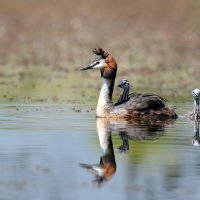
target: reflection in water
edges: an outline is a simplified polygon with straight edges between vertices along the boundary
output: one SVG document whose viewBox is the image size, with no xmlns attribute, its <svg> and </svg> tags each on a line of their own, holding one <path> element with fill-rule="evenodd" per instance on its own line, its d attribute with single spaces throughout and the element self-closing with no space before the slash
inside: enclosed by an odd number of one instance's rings
<svg viewBox="0 0 200 200">
<path fill-rule="evenodd" d="M 94 196 L 96 200 L 101 200 L 108 197 L 115 200 L 126 199 L 142 200 L 151 199 L 156 200 L 160 199 L 165 200 L 189 199 L 196 200 L 200 200 L 200 193 L 197 186 L 200 185 L 200 147 L 194 147 L 191 142 L 194 135 L 193 126 L 191 128 L 191 121 L 187 121 L 184 117 L 180 117 L 176 122 L 176 126 L 171 126 L 172 122 L 148 122 L 106 121 L 99 119 L 97 122 L 98 133 L 100 137 L 100 143 L 103 149 L 103 153 L 101 153 L 101 146 L 93 140 L 98 140 L 95 129 L 93 129 L 94 121 L 92 113 L 84 112 L 77 113 L 72 111 L 62 105 L 55 106 L 35 105 L 23 105 L 19 106 L 5 105 L 1 105 L 0 108 L 0 168 L 1 172 L 0 181 L 0 191 L 2 200 L 16 199 L 16 197 L 21 200 L 34 199 L 40 200 L 53 199 L 59 200 L 70 199 L 89 199 Z M 107 164 L 109 171 L 108 175 L 97 176 L 97 181 L 102 179 L 103 187 L 99 190 L 94 188 L 92 184 L 88 182 L 88 176 L 92 175 L 76 163 L 81 162 L 86 163 L 97 163 L 100 167 Z M 129 148 L 126 155 L 120 153 L 117 147 L 123 144 L 125 146 L 125 150 Z M 192 106 L 188 103 L 181 112 L 184 113 Z M 198 139 L 199 133 L 197 123 L 195 135 Z M 91 180 L 96 178 L 96 174 L 93 172 Z M 89 145 L 92 140 L 95 144 Z M 101 162 L 98 161 L 101 155 Z"/>
<path fill-rule="evenodd" d="M 199 146 L 200 144 L 199 129 L 199 127 L 200 121 L 197 121 L 197 119 L 194 123 L 194 134 L 195 134 L 192 140 L 192 144 L 195 146 Z"/>
<path fill-rule="evenodd" d="M 100 187 L 103 183 L 103 182 L 108 180 L 112 177 L 116 170 L 116 165 L 114 152 L 113 147 L 112 138 L 111 134 L 112 132 L 110 128 L 109 127 L 109 122 L 104 119 L 98 119 L 96 120 L 97 124 L 97 129 L 100 145 L 102 149 L 103 153 L 103 154 L 100 158 L 99 164 L 92 164 L 94 165 L 85 164 L 81 163 L 80 165 L 84 168 L 88 169 L 91 173 L 95 175 L 95 179 L 94 182 L 96 182 Z"/>
<path fill-rule="evenodd" d="M 126 131 L 119 131 L 119 135 L 122 141 L 123 142 L 121 146 L 118 147 L 118 148 L 121 154 L 122 153 L 127 153 L 129 150 L 129 146 L 128 135 Z"/>
<path fill-rule="evenodd" d="M 100 145 L 102 149 L 103 153 L 98 164 L 87 164 L 81 163 L 80 166 L 86 169 L 96 176 L 94 182 L 98 183 L 99 187 L 104 183 L 102 182 L 109 180 L 114 174 L 116 170 L 116 165 L 114 152 L 113 148 L 112 137 L 112 131 L 118 131 L 120 137 L 122 141 L 122 145 L 118 147 L 120 153 L 124 153 L 128 152 L 129 148 L 129 140 L 154 140 L 158 138 L 164 134 L 165 127 L 174 123 L 174 120 L 160 121 L 129 121 L 121 120 L 119 121 L 111 119 L 97 118 L 96 121 L 97 129 Z"/>
<path fill-rule="evenodd" d="M 120 153 L 127 153 L 129 149 L 129 140 L 153 140 L 157 139 L 161 136 L 164 135 L 165 127 L 167 126 L 171 126 L 174 122 L 174 120 L 158 121 L 152 120 L 151 122 L 150 120 L 146 121 L 142 120 L 138 121 L 116 121 L 113 120 L 109 121 L 111 129 L 114 130 L 119 131 L 119 135 L 122 141 L 122 145 L 118 147 Z"/>
</svg>

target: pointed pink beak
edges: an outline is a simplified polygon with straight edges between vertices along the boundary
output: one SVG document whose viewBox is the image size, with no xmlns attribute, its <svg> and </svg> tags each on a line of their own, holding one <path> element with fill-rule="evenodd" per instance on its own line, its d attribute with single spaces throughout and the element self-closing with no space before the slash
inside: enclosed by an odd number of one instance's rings
<svg viewBox="0 0 200 200">
<path fill-rule="evenodd" d="M 86 71 L 84 70 L 92 69 L 94 67 L 92 66 L 87 66 L 89 67 L 82 68 L 81 71 Z"/>
</svg>

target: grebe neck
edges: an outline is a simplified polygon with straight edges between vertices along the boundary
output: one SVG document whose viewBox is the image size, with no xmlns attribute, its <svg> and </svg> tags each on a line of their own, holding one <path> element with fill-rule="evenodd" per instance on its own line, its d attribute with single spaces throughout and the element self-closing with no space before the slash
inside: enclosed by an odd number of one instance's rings
<svg viewBox="0 0 200 200">
<path fill-rule="evenodd" d="M 104 106 L 104 105 L 112 103 L 112 98 L 114 83 L 115 80 L 111 79 L 102 78 L 102 84 L 100 93 L 99 97 L 98 104 Z"/>
<path fill-rule="evenodd" d="M 122 97 L 122 101 L 126 101 L 129 100 L 129 88 L 124 88 L 124 89 L 121 99 Z"/>
<path fill-rule="evenodd" d="M 196 114 L 200 112 L 200 98 L 195 98 L 194 101 L 194 113 L 196 113 Z"/>
<path fill-rule="evenodd" d="M 100 93 L 98 101 L 96 113 L 97 117 L 105 117 L 106 113 L 108 113 L 109 108 L 113 105 L 112 98 L 113 91 L 115 79 L 112 79 L 102 78 L 102 84 Z"/>
</svg>

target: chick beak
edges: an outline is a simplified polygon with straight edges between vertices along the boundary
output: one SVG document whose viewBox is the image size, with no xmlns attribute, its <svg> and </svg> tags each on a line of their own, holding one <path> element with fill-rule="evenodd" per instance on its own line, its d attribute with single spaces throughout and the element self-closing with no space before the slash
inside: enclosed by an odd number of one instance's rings
<svg viewBox="0 0 200 200">
<path fill-rule="evenodd" d="M 121 84 L 119 82 L 118 87 L 121 88 Z"/>
</svg>

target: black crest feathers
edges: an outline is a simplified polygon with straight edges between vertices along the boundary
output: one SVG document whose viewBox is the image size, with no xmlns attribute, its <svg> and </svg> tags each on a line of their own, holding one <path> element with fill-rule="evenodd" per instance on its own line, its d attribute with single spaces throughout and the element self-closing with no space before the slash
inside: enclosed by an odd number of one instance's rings
<svg viewBox="0 0 200 200">
<path fill-rule="evenodd" d="M 109 54 L 106 52 L 101 48 L 96 49 L 96 47 L 93 51 L 93 53 L 103 58 L 104 60 Z"/>
</svg>

